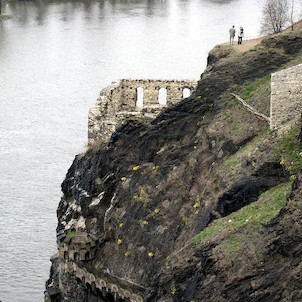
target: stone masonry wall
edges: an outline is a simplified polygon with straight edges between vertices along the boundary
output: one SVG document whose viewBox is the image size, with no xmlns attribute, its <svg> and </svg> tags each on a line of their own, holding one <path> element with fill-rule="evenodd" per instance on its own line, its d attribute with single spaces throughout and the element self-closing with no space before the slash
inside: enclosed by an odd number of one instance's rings
<svg viewBox="0 0 302 302">
<path fill-rule="evenodd" d="M 278 72 L 272 74 L 271 81 L 271 94 L 270 117 L 271 119 L 270 126 L 272 130 L 277 129 L 279 133 L 288 130 L 301 117 L 302 109 L 302 63 L 293 67 L 282 70 Z"/>
<path fill-rule="evenodd" d="M 144 117 L 155 118 L 164 107 L 172 105 L 178 102 L 183 98 L 189 96 L 184 94 L 185 91 L 191 93 L 195 90 L 197 83 L 192 81 L 160 80 L 135 80 L 123 79 L 110 85 L 102 90 L 95 106 L 90 109 L 88 117 L 88 145 L 92 145 L 96 143 L 107 143 L 115 129 L 128 119 L 135 117 Z"/>
</svg>

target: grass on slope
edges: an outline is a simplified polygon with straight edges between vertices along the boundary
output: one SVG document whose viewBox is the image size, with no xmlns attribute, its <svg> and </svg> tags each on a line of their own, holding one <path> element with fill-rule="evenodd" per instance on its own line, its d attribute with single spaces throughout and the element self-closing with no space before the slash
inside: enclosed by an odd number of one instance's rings
<svg viewBox="0 0 302 302">
<path fill-rule="evenodd" d="M 222 233 L 228 233 L 233 234 L 237 232 L 239 228 L 246 227 L 260 228 L 278 214 L 280 210 L 284 207 L 291 189 L 291 181 L 272 188 L 261 195 L 257 202 L 252 203 L 237 211 L 225 217 L 215 220 L 204 230 L 192 239 L 192 243 L 196 245 L 200 244 L 211 238 L 215 238 Z"/>
</svg>

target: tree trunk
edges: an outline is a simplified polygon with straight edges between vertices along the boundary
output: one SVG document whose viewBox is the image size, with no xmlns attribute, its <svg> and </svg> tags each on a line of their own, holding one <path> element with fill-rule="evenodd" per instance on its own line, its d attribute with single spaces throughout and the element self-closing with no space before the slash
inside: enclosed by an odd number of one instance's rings
<svg viewBox="0 0 302 302">
<path fill-rule="evenodd" d="M 291 5 L 290 19 L 291 23 L 291 28 L 293 32 L 294 29 L 294 22 L 293 18 L 294 16 L 294 12 L 295 0 L 292 0 Z"/>
</svg>

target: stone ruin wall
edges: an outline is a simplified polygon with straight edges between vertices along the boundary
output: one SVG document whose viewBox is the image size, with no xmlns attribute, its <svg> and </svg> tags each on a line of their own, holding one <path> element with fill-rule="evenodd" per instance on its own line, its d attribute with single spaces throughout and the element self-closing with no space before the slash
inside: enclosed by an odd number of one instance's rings
<svg viewBox="0 0 302 302">
<path fill-rule="evenodd" d="M 73 237 L 68 237 L 65 232 L 58 241 L 58 252 L 53 257 L 61 259 L 60 264 L 60 271 L 64 273 L 71 273 L 82 282 L 89 291 L 93 291 L 97 295 L 101 295 L 105 296 L 109 293 L 114 297 L 114 301 L 121 301 L 138 302 L 143 302 L 143 296 L 146 288 L 129 280 L 117 277 L 106 271 L 99 271 L 99 275 L 97 276 L 91 272 L 88 272 L 82 263 L 88 263 L 94 259 L 99 247 L 99 241 L 88 233 L 84 232 Z M 50 284 L 48 291 L 52 290 L 56 292 Z"/>
<path fill-rule="evenodd" d="M 184 96 L 184 90 L 188 89 L 191 93 L 195 90 L 197 83 L 193 81 L 184 80 L 180 81 L 174 80 L 135 80 L 123 79 L 110 85 L 102 90 L 98 99 L 94 107 L 90 109 L 88 117 L 88 145 L 92 145 L 96 143 L 107 143 L 115 130 L 124 122 L 129 118 L 138 117 L 136 118 L 145 117 L 154 118 L 166 107 L 178 103 Z M 165 104 L 158 102 L 163 94 L 166 102 Z M 138 106 L 137 102 L 140 97 L 143 101 L 143 106 Z M 139 97 L 140 92 L 143 96 Z"/>
<path fill-rule="evenodd" d="M 282 70 L 278 72 L 272 74 L 271 79 L 271 93 L 270 116 L 270 126 L 271 130 L 278 130 L 278 133 L 282 133 L 288 130 L 300 119 L 302 112 L 302 63 L 293 67 Z"/>
<path fill-rule="evenodd" d="M 111 294 L 114 301 L 121 301 L 122 298 L 123 301 L 136 302 L 143 302 L 143 295 L 146 289 L 140 286 L 123 279 L 118 280 L 114 280 L 114 278 L 106 278 L 105 276 L 101 277 L 97 277 L 92 273 L 87 271 L 84 267 L 80 267 L 74 262 L 62 262 L 60 265 L 60 271 L 64 273 L 72 273 L 81 282 L 85 285 L 89 292 L 93 291 L 97 295 L 105 297 L 107 293 Z M 122 286 L 121 283 L 125 283 Z"/>
</svg>

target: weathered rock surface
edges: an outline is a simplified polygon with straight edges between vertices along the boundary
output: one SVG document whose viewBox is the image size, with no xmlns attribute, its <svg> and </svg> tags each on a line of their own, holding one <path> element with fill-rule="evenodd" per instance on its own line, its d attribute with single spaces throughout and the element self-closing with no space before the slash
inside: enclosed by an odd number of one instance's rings
<svg viewBox="0 0 302 302">
<path fill-rule="evenodd" d="M 274 134 L 269 132 L 266 122 L 259 120 L 231 99 L 230 92 L 238 90 L 245 81 L 253 81 L 279 69 L 302 51 L 301 32 L 266 40 L 256 49 L 236 57 L 224 55 L 218 60 L 211 59 L 212 64 L 201 77 L 196 91 L 191 97 L 164 111 L 150 124 L 133 119 L 117 129 L 108 145 L 102 148 L 91 148 L 75 158 L 62 185 L 63 196 L 58 207 L 58 256 L 54 257 L 50 277 L 47 283 L 46 294 L 48 301 L 90 302 L 95 301 L 254 301 L 302 301 L 301 242 L 302 231 L 300 174 L 296 179 L 290 201 L 282 210 L 271 215 L 265 224 L 247 227 L 239 226 L 223 229 L 209 239 L 193 245 L 191 240 L 212 222 L 232 213 L 251 203 L 258 202 L 261 194 L 289 181 L 290 175 L 280 162 L 280 158 L 275 151 L 276 140 Z M 264 99 L 255 104 L 269 108 L 269 100 Z M 294 47 L 289 51 L 288 42 Z"/>
</svg>

